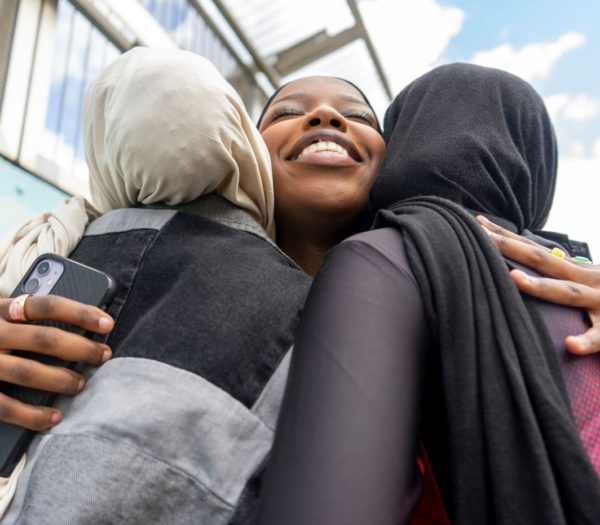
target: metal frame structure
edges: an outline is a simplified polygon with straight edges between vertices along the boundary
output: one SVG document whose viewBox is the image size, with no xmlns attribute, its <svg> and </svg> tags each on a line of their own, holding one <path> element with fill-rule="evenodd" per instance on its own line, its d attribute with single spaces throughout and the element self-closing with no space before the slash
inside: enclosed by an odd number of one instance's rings
<svg viewBox="0 0 600 525">
<path fill-rule="evenodd" d="M 335 35 L 328 35 L 325 31 L 321 31 L 286 49 L 280 51 L 274 58 L 274 65 L 270 64 L 268 58 L 261 56 L 249 38 L 242 29 L 235 16 L 227 7 L 222 0 L 212 0 L 216 7 L 235 33 L 240 42 L 244 45 L 252 57 L 257 69 L 267 77 L 274 88 L 280 86 L 281 78 L 290 74 L 304 66 L 321 58 L 353 42 L 358 39 L 362 39 L 366 45 L 382 86 L 388 98 L 391 99 L 393 95 L 388 80 L 377 53 L 370 38 L 355 0 L 346 0 L 355 21 L 353 26 Z"/>
<path fill-rule="evenodd" d="M 128 38 L 124 33 L 122 29 L 117 27 L 91 0 L 71 0 L 72 4 L 95 26 L 118 48 L 123 52 L 135 46 L 141 44 L 135 36 Z"/>
</svg>

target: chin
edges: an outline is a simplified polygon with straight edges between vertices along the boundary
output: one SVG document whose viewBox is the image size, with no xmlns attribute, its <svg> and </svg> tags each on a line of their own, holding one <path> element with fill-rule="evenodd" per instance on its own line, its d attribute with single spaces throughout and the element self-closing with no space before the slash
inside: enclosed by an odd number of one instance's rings
<svg viewBox="0 0 600 525">
<path fill-rule="evenodd" d="M 368 201 L 368 194 L 351 191 L 339 191 L 333 193 L 329 192 L 320 194 L 310 201 L 310 206 L 315 213 L 336 217 L 336 218 L 343 215 L 348 216 L 358 216 L 366 206 Z"/>
</svg>

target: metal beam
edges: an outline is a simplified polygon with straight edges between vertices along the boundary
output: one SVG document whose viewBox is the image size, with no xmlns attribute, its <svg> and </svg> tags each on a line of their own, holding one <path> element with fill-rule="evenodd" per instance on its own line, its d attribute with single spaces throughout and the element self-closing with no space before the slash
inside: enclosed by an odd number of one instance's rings
<svg viewBox="0 0 600 525">
<path fill-rule="evenodd" d="M 390 88 L 388 80 L 372 42 L 368 32 L 367 31 L 363 20 L 357 5 L 356 0 L 347 0 L 348 5 L 350 8 L 358 26 L 360 27 L 363 33 L 363 38 L 373 61 L 383 87 L 390 100 L 393 98 L 393 94 Z"/>
<path fill-rule="evenodd" d="M 234 48 L 223 34 L 219 27 L 214 22 L 206 11 L 202 6 L 199 0 L 190 0 L 190 3 L 202 18 L 209 28 L 219 40 L 221 43 L 231 55 L 245 74 L 254 82 L 254 72 L 242 59 Z M 267 95 L 261 87 L 256 83 L 257 88 L 267 99 Z"/>
<path fill-rule="evenodd" d="M 274 88 L 277 88 L 281 82 L 281 77 L 261 56 L 252 43 L 238 24 L 234 17 L 221 0 L 213 0 L 213 2 L 223 17 L 234 32 L 236 36 L 247 50 L 251 56 L 255 64 L 260 71 L 265 74 Z"/>
<path fill-rule="evenodd" d="M 287 49 L 278 53 L 275 68 L 282 76 L 286 76 L 326 55 L 331 53 L 341 48 L 359 38 L 363 38 L 363 31 L 357 24 L 333 36 L 329 36 L 325 30 L 319 32 L 294 45 Z"/>
<path fill-rule="evenodd" d="M 126 51 L 136 45 L 138 42 L 133 42 L 123 35 L 122 31 L 111 23 L 107 18 L 105 14 L 100 11 L 90 0 L 70 0 L 73 5 L 95 26 L 118 48 L 122 51 Z"/>
<path fill-rule="evenodd" d="M 16 24 L 16 18 L 18 10 L 18 6 L 17 2 L 4 2 L 0 1 L 0 112 L 1 114 L 3 96 L 8 70 L 10 53 L 11 53 L 13 37 Z"/>
</svg>

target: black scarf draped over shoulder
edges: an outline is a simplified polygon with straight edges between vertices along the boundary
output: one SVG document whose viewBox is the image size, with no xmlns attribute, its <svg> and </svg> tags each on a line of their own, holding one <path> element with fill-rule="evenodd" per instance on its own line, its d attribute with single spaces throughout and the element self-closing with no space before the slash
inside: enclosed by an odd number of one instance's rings
<svg viewBox="0 0 600 525">
<path fill-rule="evenodd" d="M 453 525 L 575 524 L 600 525 L 600 483 L 581 443 L 573 421 L 557 357 L 546 328 L 529 301 L 523 301 L 509 277 L 506 264 L 472 215 L 481 212 L 515 231 L 542 227 L 549 213 L 555 187 L 557 158 L 555 136 L 542 100 L 527 82 L 498 70 L 463 64 L 455 64 L 435 69 L 412 83 L 399 94 L 386 114 L 384 135 L 389 147 L 371 196 L 376 209 L 387 208 L 376 218 L 376 227 L 394 226 L 402 231 L 413 270 L 422 292 L 427 317 L 438 349 L 445 432 L 441 454 L 450 474 L 444 495 Z"/>
</svg>

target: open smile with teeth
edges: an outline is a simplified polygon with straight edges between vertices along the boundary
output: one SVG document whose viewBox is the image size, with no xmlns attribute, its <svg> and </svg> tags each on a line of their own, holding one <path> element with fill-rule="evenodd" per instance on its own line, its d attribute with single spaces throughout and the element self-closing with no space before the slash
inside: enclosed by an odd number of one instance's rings
<svg viewBox="0 0 600 525">
<path fill-rule="evenodd" d="M 338 155 L 342 157 L 348 157 L 349 155 L 348 151 L 342 146 L 332 141 L 318 140 L 303 149 L 297 156 L 294 160 L 300 160 L 304 157 L 313 153 L 325 153 L 331 155 Z"/>
</svg>

